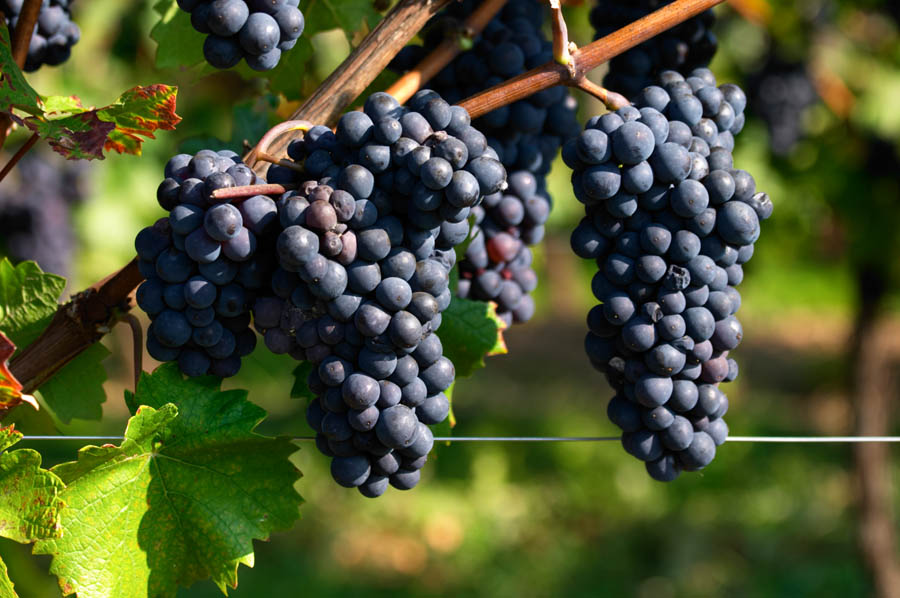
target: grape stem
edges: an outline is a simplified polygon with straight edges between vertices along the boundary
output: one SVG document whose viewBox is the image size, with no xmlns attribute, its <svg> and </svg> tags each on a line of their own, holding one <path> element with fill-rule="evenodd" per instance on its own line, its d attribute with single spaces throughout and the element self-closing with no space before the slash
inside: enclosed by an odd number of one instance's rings
<svg viewBox="0 0 900 598">
<path fill-rule="evenodd" d="M 70 302 L 60 307 L 42 335 L 12 360 L 9 368 L 25 387 L 25 392 L 33 391 L 75 357 L 101 338 L 115 319 L 115 310 L 128 311 L 132 303 L 131 294 L 143 279 L 135 258 L 123 268 L 74 297 Z M 578 85 L 579 76 L 658 34 L 683 22 L 720 3 L 725 0 L 677 0 L 672 3 L 625 27 L 572 53 L 576 74 L 573 78 L 567 68 L 553 61 L 473 96 L 461 103 L 474 118 L 555 85 Z M 395 7 L 342 64 L 292 116 L 292 120 L 303 119 L 313 122 L 331 122 L 370 84 L 396 54 L 448 0 L 402 0 Z M 277 156 L 283 153 L 291 139 L 282 133 L 268 145 L 267 152 Z M 0 420 L 6 414 L 0 410 Z"/>
<path fill-rule="evenodd" d="M 560 0 L 550 0 L 550 4 L 552 16 L 553 52 L 554 61 L 568 68 L 571 76 L 575 77 L 575 64 L 572 58 L 571 52 L 577 49 L 574 43 L 569 41 L 568 36 L 567 25 L 563 14 Z"/>
<path fill-rule="evenodd" d="M 11 49 L 14 60 L 18 67 L 22 69 L 26 60 L 30 42 L 42 5 L 42 0 L 25 0 L 20 12 L 15 28 L 11 33 Z M 0 148 L 2 148 L 12 127 L 12 117 L 3 113 L 0 117 Z"/>
<path fill-rule="evenodd" d="M 259 159 L 260 153 L 266 152 L 270 143 L 282 134 L 295 131 L 307 131 L 314 125 L 307 120 L 288 120 L 273 127 L 263 135 L 257 144 L 244 157 L 244 162 L 253 168 Z"/>
<path fill-rule="evenodd" d="M 452 61 L 462 51 L 461 36 L 472 40 L 480 34 L 495 15 L 503 8 L 508 0 L 485 0 L 464 21 L 461 28 L 455 31 L 450 35 L 411 70 L 401 77 L 385 91 L 404 105 L 419 89 Z"/>
<path fill-rule="evenodd" d="M 35 144 L 39 140 L 39 136 L 36 133 L 31 135 L 28 139 L 10 159 L 0 172 L 0 180 L 1 182 L 21 159 Z"/>
<path fill-rule="evenodd" d="M 124 313 L 119 316 L 120 321 L 128 324 L 132 333 L 133 353 L 133 360 L 134 392 L 136 393 L 140 376 L 143 370 L 142 366 L 143 348 L 143 331 L 140 322 L 137 317 L 130 313 Z"/>
<path fill-rule="evenodd" d="M 623 95 L 609 90 L 589 80 L 585 75 L 575 81 L 575 86 L 598 99 L 610 110 L 615 110 L 628 105 L 631 103 Z"/>
<path fill-rule="evenodd" d="M 260 151 L 257 155 L 257 160 L 285 167 L 298 172 L 304 172 L 303 166 L 291 160 L 281 159 L 266 152 Z"/>
<path fill-rule="evenodd" d="M 295 187 L 291 185 L 286 186 L 279 184 L 258 184 L 256 185 L 239 186 L 219 189 L 213 191 L 211 195 L 213 199 L 223 199 L 228 200 L 243 199 L 259 195 L 280 195 Z"/>
</svg>

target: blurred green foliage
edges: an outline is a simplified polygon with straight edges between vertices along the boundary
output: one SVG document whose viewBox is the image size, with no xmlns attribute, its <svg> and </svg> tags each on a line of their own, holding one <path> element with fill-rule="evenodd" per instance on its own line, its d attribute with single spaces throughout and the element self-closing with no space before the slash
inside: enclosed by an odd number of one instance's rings
<svg viewBox="0 0 900 598">
<path fill-rule="evenodd" d="M 305 476 L 297 486 L 307 501 L 297 528 L 258 545 L 255 569 L 241 569 L 241 583 L 233 596 L 545 596 L 860 596 L 872 591 L 856 548 L 851 448 L 844 446 L 726 444 L 710 468 L 667 485 L 652 482 L 639 464 L 613 444 L 461 444 L 440 448 L 417 490 L 370 501 L 333 484 L 326 459 L 305 442 L 295 460 Z M 737 353 L 743 373 L 728 389 L 730 429 L 739 434 L 836 434 L 850 431 L 850 408 L 843 394 L 849 375 L 844 351 L 847 327 L 857 307 L 856 278 L 860 265 L 875 262 L 888 274 L 890 306 L 899 308 L 900 205 L 896 148 L 900 138 L 900 41 L 896 11 L 877 2 L 780 0 L 770 2 L 772 17 L 766 25 L 746 21 L 727 6 L 717 7 L 720 50 L 712 67 L 721 81 L 744 82 L 773 55 L 805 64 L 819 79 L 839 83 L 801 114 L 803 136 L 787 155 L 774 155 L 765 123 L 752 117 L 737 140 L 736 165 L 751 172 L 776 203 L 741 287 L 746 341 Z M 43 94 L 77 93 L 89 104 L 107 103 L 111 91 L 157 82 L 179 85 L 178 113 L 184 118 L 178 129 L 146 144 L 143 157 L 113 156 L 94 164 L 93 199 L 76 211 L 80 248 L 72 291 L 117 269 L 131 256 L 134 232 L 162 215 L 153 195 L 166 159 L 181 147 L 195 149 L 198 138 L 240 144 L 261 127 L 278 121 L 262 82 L 224 73 L 198 78 L 192 70 L 155 71 L 155 46 L 148 34 L 156 19 L 149 2 L 96 0 L 74 3 L 83 38 L 64 67 L 36 72 L 29 80 Z M 568 252 L 568 232 L 580 218 L 581 206 L 572 198 L 567 169 L 558 161 L 549 182 L 555 204 L 547 244 L 536 254 L 542 283 L 536 320 L 507 334 L 510 355 L 489 359 L 487 368 L 457 384 L 454 395 L 458 434 L 610 435 L 615 433 L 604 412 L 610 389 L 582 355 L 583 316 L 592 304 L 588 281 L 592 270 Z M 257 352 L 227 386 L 250 388 L 250 399 L 271 412 L 263 432 L 306 435 L 302 400 L 289 399 L 294 361 Z M 120 397 L 129 380 L 130 339 L 115 333 L 107 341 L 112 351 L 104 424 L 65 426 L 66 432 L 114 433 L 127 415 Z M 22 596 L 59 596 L 45 557 L 28 557 L 28 548 L 0 541 L 0 551 Z M 313 37 L 314 60 L 301 85 L 311 90 L 350 50 L 340 31 Z M 581 45 L 591 40 L 587 3 L 566 10 L 571 37 Z M 77 442 L 35 445 L 50 463 L 73 459 Z M 20 414 L 18 427 L 29 434 L 53 429 L 40 415 Z M 212 583 L 202 583 L 179 594 L 195 598 L 219 595 Z M 604 110 L 596 101 L 578 93 L 583 119 Z M 244 111 L 239 122 L 231 120 L 235 106 Z"/>
</svg>

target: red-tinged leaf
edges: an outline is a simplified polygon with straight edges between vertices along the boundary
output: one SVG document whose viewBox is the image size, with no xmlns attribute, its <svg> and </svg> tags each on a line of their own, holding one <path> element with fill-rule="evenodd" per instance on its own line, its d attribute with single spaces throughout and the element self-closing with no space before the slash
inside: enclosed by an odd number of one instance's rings
<svg viewBox="0 0 900 598">
<path fill-rule="evenodd" d="M 8 27 L 0 26 L 0 111 L 7 112 L 15 108 L 33 115 L 39 115 L 43 113 L 41 106 L 41 99 L 32 87 L 27 83 L 21 70 L 13 59 Z"/>
<path fill-rule="evenodd" d="M 38 405 L 33 396 L 22 394 L 23 386 L 16 378 L 9 369 L 8 365 L 8 361 L 15 351 L 16 347 L 3 332 L 0 332 L 0 407 L 7 409 L 14 407 L 24 402 L 31 404 L 37 409 Z"/>
<path fill-rule="evenodd" d="M 98 117 L 96 111 L 89 111 L 63 118 L 50 120 L 35 117 L 26 119 L 25 124 L 43 138 L 47 139 L 54 150 L 69 159 L 104 159 L 103 150 L 108 137 L 115 128 L 115 123 L 102 121 Z"/>
<path fill-rule="evenodd" d="M 125 153 L 140 155 L 143 137 L 154 139 L 153 131 L 159 129 L 172 131 L 181 119 L 175 112 L 176 104 L 177 87 L 160 84 L 155 84 L 144 87 L 138 86 L 122 94 L 115 103 L 98 111 L 98 115 L 101 120 L 115 123 L 115 128 L 110 134 L 104 149 Z"/>
</svg>

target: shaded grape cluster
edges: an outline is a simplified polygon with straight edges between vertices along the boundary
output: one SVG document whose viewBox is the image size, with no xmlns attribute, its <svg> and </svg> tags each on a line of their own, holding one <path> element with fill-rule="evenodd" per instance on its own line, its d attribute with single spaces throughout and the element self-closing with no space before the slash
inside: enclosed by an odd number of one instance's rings
<svg viewBox="0 0 900 598">
<path fill-rule="evenodd" d="M 178 6 L 190 14 L 192 27 L 200 33 L 207 34 L 203 46 L 203 54 L 208 63 L 216 68 L 227 69 L 236 66 L 243 58 L 250 68 L 257 71 L 267 71 L 276 67 L 283 52 L 293 48 L 305 27 L 304 17 L 298 6 L 300 0 L 177 0 Z"/>
<path fill-rule="evenodd" d="M 528 321 L 535 309 L 530 293 L 538 282 L 532 267 L 530 246 L 541 242 L 552 202 L 545 188 L 545 178 L 563 142 L 578 134 L 579 129 L 575 116 L 576 102 L 563 87 L 553 87 L 477 118 L 474 124 L 487 135 L 487 140 L 509 173 L 510 187 L 501 194 L 486 197 L 483 206 L 474 211 L 477 226 L 473 230 L 473 241 L 459 265 L 461 278 L 457 293 L 459 297 L 497 302 L 499 316 L 508 323 Z M 535 0 L 511 0 L 489 23 L 470 49 L 461 53 L 430 82 L 433 88 L 450 101 L 461 100 L 552 59 L 552 44 L 543 34 L 546 8 Z M 453 4 L 440 14 L 426 33 L 424 45 L 406 47 L 393 64 L 397 70 L 408 70 L 444 40 L 477 6 L 476 2 L 466 1 Z"/>
<path fill-rule="evenodd" d="M 42 4 L 36 25 L 29 44 L 28 52 L 23 69 L 27 72 L 33 72 L 43 65 L 56 66 L 68 60 L 72 48 L 80 39 L 80 28 L 71 20 L 70 7 L 73 0 L 45 0 Z M 25 0 L 0 0 L 0 10 L 10 31 L 14 30 Z"/>
<path fill-rule="evenodd" d="M 748 77 L 747 84 L 753 113 L 759 116 L 766 124 L 769 134 L 769 143 L 773 153 L 783 156 L 791 152 L 797 143 L 805 135 L 804 114 L 808 108 L 818 102 L 819 97 L 805 65 L 801 62 L 788 62 L 771 55 L 760 70 Z"/>
<path fill-rule="evenodd" d="M 527 322 L 534 313 L 535 305 L 530 293 L 537 287 L 538 279 L 532 267 L 532 253 L 530 247 L 541 241 L 544 233 L 544 223 L 549 216 L 551 205 L 549 197 L 539 186 L 539 178 L 527 171 L 517 171 L 508 176 L 508 187 L 505 191 L 484 197 L 484 203 L 474 210 L 475 220 L 472 239 L 459 263 L 460 277 L 457 290 L 458 297 L 496 302 L 498 316 L 508 325 Z"/>
<path fill-rule="evenodd" d="M 87 162 L 66 160 L 57 154 L 34 148 L 22 158 L 0 187 L 0 249 L 14 260 L 35 260 L 44 271 L 68 277 L 76 250 L 76 242 L 72 224 L 71 208 L 89 197 L 90 167 Z"/>
<path fill-rule="evenodd" d="M 469 236 L 468 218 L 485 197 L 506 188 L 506 172 L 480 132 L 471 125 L 467 111 L 449 104 L 433 91 L 422 90 L 403 108 L 388 94 L 378 93 L 368 98 L 362 111 L 345 113 L 334 132 L 324 126 L 313 127 L 302 140 L 291 142 L 288 152 L 299 168 L 275 165 L 268 169 L 267 180 L 297 186 L 276 201 L 281 231 L 275 244 L 279 267 L 271 278 L 272 295 L 258 298 L 253 309 L 255 323 L 269 349 L 312 364 L 307 384 L 315 396 L 306 413 L 320 452 L 332 458 L 331 475 L 342 486 L 355 487 L 366 497 L 380 496 L 390 485 L 403 490 L 415 487 L 434 441 L 430 426 L 444 421 L 450 406 L 444 391 L 454 382 L 455 370 L 436 332 L 451 301 L 450 272 L 457 259 L 453 248 Z"/>
<path fill-rule="evenodd" d="M 635 97 L 634 104 L 589 120 L 580 136 L 564 145 L 563 158 L 572 169 L 574 196 L 585 205 L 586 215 L 570 237 L 573 250 L 579 257 L 595 260 L 599 269 L 592 281 L 592 292 L 601 303 L 590 310 L 585 347 L 591 364 L 606 375 L 616 394 L 607 407 L 610 420 L 622 429 L 624 449 L 644 462 L 654 480 L 673 481 L 682 470 L 697 471 L 710 463 L 729 432 L 723 419 L 729 402 L 717 383 L 736 379 L 739 367 L 727 354 L 740 343 L 744 332 L 735 315 L 742 300 L 735 287 L 743 280 L 743 265 L 751 258 L 762 220 L 771 216 L 772 204 L 766 193 L 757 191 L 752 175 L 733 166 L 733 137 L 743 126 L 746 97 L 740 88 L 730 83 L 719 86 L 709 69 L 697 69 L 686 78 L 674 71 L 662 72 L 658 85 L 647 87 Z"/>
<path fill-rule="evenodd" d="M 611 59 L 608 72 L 603 81 L 605 87 L 623 94 L 630 99 L 645 87 L 651 84 L 662 71 L 669 70 L 687 73 L 697 68 L 706 67 L 712 59 L 718 47 L 718 42 L 712 30 L 715 20 L 714 12 L 710 9 L 684 22 Z M 595 30 L 595 40 L 603 37 L 669 4 L 672 0 L 637 0 L 630 2 L 622 2 L 615 0 L 599 0 L 590 12 L 590 21 Z"/>
<path fill-rule="evenodd" d="M 221 189 L 264 182 L 230 150 L 202 150 L 195 155 L 179 154 L 169 160 L 165 168 L 166 177 L 157 189 L 157 201 L 170 214 L 138 233 L 135 242 L 140 271 L 146 279 L 137 290 L 136 302 L 151 318 L 146 345 L 151 356 L 160 361 L 176 361 L 184 375 L 193 376 L 211 374 L 223 377 L 233 376 L 240 370 L 241 358 L 252 352 L 256 344 L 256 336 L 250 328 L 250 308 L 257 292 L 268 285 L 275 261 L 273 242 L 277 229 L 277 209 L 272 198 L 260 195 L 232 200 L 212 198 L 212 192 Z"/>
</svg>

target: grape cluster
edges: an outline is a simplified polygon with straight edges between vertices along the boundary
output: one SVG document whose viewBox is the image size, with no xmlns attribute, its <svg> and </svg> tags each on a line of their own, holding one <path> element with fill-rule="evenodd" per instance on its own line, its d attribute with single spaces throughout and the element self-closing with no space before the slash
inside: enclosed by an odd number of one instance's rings
<svg viewBox="0 0 900 598">
<path fill-rule="evenodd" d="M 580 136 L 563 147 L 563 159 L 573 170 L 574 196 L 586 206 L 586 216 L 572 234 L 571 243 L 577 256 L 595 260 L 599 268 L 591 283 L 594 295 L 602 302 L 590 311 L 585 348 L 592 365 L 606 375 L 617 394 L 608 405 L 608 418 L 623 430 L 622 442 L 626 451 L 645 462 L 649 474 L 658 481 L 674 480 L 682 470 L 699 470 L 709 464 L 729 431 L 722 417 L 728 409 L 728 399 L 717 387 L 718 382 L 735 380 L 738 364 L 727 354 L 739 344 L 743 333 L 735 314 L 742 300 L 735 287 L 743 278 L 742 265 L 751 258 L 761 221 L 771 216 L 772 204 L 766 193 L 756 191 L 754 177 L 732 165 L 733 136 L 743 127 L 746 96 L 732 83 L 719 86 L 709 69 L 697 69 L 686 78 L 674 71 L 662 72 L 658 85 L 648 87 L 635 97 L 634 104 L 589 120 Z"/>
<path fill-rule="evenodd" d="M 279 267 L 271 279 L 272 295 L 258 298 L 253 308 L 254 322 L 269 349 L 313 364 L 307 383 L 316 396 L 306 412 L 320 451 L 332 459 L 332 476 L 342 486 L 355 487 L 366 497 L 380 496 L 390 485 L 403 490 L 415 486 L 434 441 L 429 426 L 445 420 L 450 404 L 444 392 L 454 380 L 455 371 L 436 332 L 451 301 L 449 274 L 456 261 L 454 247 L 469 236 L 468 218 L 485 197 L 505 188 L 506 173 L 464 109 L 450 105 L 431 90 L 416 93 L 405 109 L 390 95 L 377 92 L 365 102 L 364 111 L 344 114 L 334 133 L 319 125 L 289 146 L 289 155 L 303 170 L 274 165 L 267 172 L 269 182 L 297 184 L 276 201 L 281 231 L 275 243 Z"/>
<path fill-rule="evenodd" d="M 804 64 L 788 62 L 771 56 L 759 71 L 748 77 L 747 84 L 753 112 L 762 118 L 768 128 L 770 149 L 777 155 L 785 155 L 791 152 L 797 143 L 805 135 L 803 115 L 807 109 L 818 101 L 818 94 Z"/>
<path fill-rule="evenodd" d="M 697 68 L 706 67 L 712 59 L 718 47 L 717 39 L 711 30 L 715 22 L 714 12 L 710 9 L 690 19 L 613 58 L 609 64 L 609 70 L 604 79 L 604 86 L 620 93 L 631 99 L 645 87 L 651 84 L 662 71 L 669 70 L 687 73 Z M 638 0 L 631 2 L 621 2 L 617 0 L 599 0 L 590 12 L 590 21 L 595 30 L 595 38 L 599 39 L 649 14 L 671 2 L 671 0 Z"/>
<path fill-rule="evenodd" d="M 538 282 L 531 266 L 531 251 L 528 246 L 538 244 L 543 238 L 543 225 L 549 215 L 551 202 L 545 188 L 545 178 L 563 142 L 579 133 L 575 114 L 576 102 L 563 87 L 554 87 L 493 111 L 477 119 L 474 124 L 487 135 L 487 141 L 509 173 L 510 187 L 504 193 L 486 197 L 483 206 L 475 210 L 476 226 L 473 230 L 473 240 L 459 266 L 461 279 L 457 292 L 459 297 L 498 302 L 498 316 L 508 323 L 528 321 L 535 309 L 530 293 Z M 542 32 L 545 8 L 537 0 L 511 0 L 489 23 L 472 48 L 460 54 L 432 80 L 431 85 L 449 101 L 456 101 L 475 94 L 552 59 L 552 45 Z M 477 7 L 477 2 L 468 0 L 452 5 L 442 12 L 426 33 L 424 46 L 407 46 L 392 66 L 399 70 L 411 69 L 427 52 L 432 50 Z"/>
<path fill-rule="evenodd" d="M 182 372 L 192 377 L 209 373 L 223 377 L 233 376 L 239 371 L 242 358 L 255 348 L 256 338 L 250 327 L 249 309 L 258 291 L 268 284 L 274 265 L 273 233 L 277 233 L 277 209 L 272 198 L 260 195 L 233 201 L 212 198 L 212 192 L 221 189 L 263 182 L 234 152 L 203 150 L 194 155 L 179 154 L 170 159 L 165 168 L 166 177 L 157 189 L 158 203 L 170 214 L 138 233 L 135 242 L 140 270 L 147 280 L 137 289 L 136 302 L 151 317 L 146 346 L 151 356 L 160 361 L 177 361 Z"/>
<path fill-rule="evenodd" d="M 71 19 L 70 10 L 71 0 L 44 0 L 38 18 L 36 26 L 31 38 L 24 68 L 25 72 L 32 72 L 44 65 L 57 66 L 68 60 L 72 48 L 80 39 L 80 29 Z M 15 28 L 24 0 L 0 0 L 0 10 L 10 31 Z"/>
<path fill-rule="evenodd" d="M 14 260 L 35 260 L 44 271 L 68 277 L 75 251 L 75 239 L 71 218 L 71 207 L 85 200 L 89 195 L 90 168 L 87 162 L 66 160 L 57 154 L 35 148 L 25 155 L 0 187 L 0 248 Z"/>
<path fill-rule="evenodd" d="M 220 69 L 227 69 L 236 66 L 243 57 L 250 68 L 257 71 L 267 71 L 276 67 L 283 52 L 293 48 L 304 29 L 305 23 L 302 12 L 298 8 L 299 0 L 177 0 L 178 6 L 191 15 L 191 24 L 196 31 L 207 35 L 203 45 L 203 54 L 209 64 Z"/>
<path fill-rule="evenodd" d="M 532 317 L 535 309 L 534 301 L 530 294 L 537 286 L 537 275 L 531 267 L 532 255 L 529 245 L 537 244 L 543 238 L 545 222 L 552 206 L 549 197 L 539 186 L 539 179 L 529 171 L 519 171 L 508 175 L 508 190 L 485 197 L 483 204 L 474 209 L 475 219 L 474 234 L 459 265 L 460 275 L 456 296 L 497 303 L 497 314 L 507 325 L 526 322 Z"/>
</svg>

